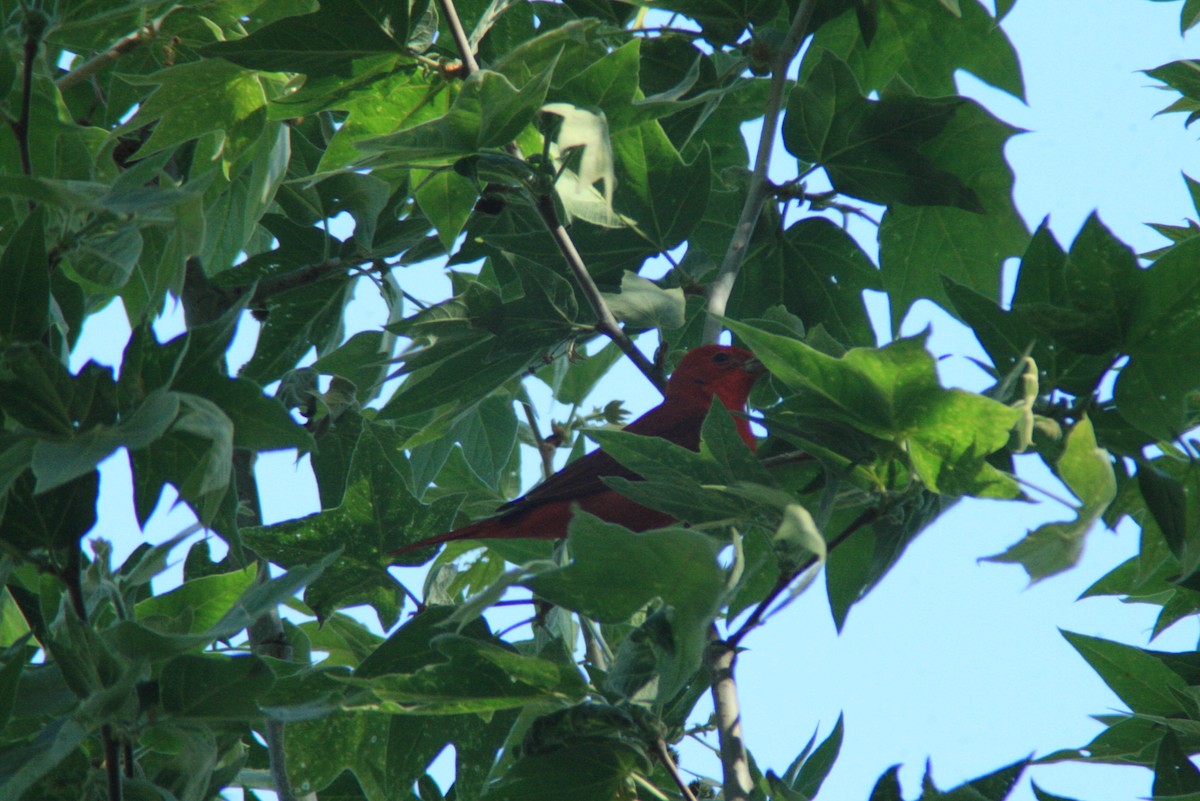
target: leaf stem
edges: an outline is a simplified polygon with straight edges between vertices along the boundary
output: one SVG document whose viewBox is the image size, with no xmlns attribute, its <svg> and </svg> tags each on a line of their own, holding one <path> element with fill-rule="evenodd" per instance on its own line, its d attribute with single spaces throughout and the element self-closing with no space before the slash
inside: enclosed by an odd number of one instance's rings
<svg viewBox="0 0 1200 801">
<path fill-rule="evenodd" d="M 90 59 L 57 79 L 55 83 L 59 91 L 66 91 L 138 47 L 141 44 L 156 37 L 165 19 L 175 9 L 172 9 L 161 17 L 117 41 L 113 46 Z"/>
<path fill-rule="evenodd" d="M 727 303 L 748 249 L 751 237 L 767 195 L 767 175 L 787 79 L 787 70 L 807 36 L 809 23 L 816 4 L 815 0 L 802 0 L 794 16 L 786 39 L 773 57 L 772 76 L 755 163 L 745 201 L 728 248 L 724 256 L 717 276 L 709 289 L 707 309 L 709 314 L 705 322 L 703 342 L 715 342 L 721 331 L 720 316 L 724 315 Z"/>
<path fill-rule="evenodd" d="M 660 392 L 665 392 L 665 377 L 637 348 L 621 327 L 600 293 L 571 237 L 559 220 L 551 194 L 535 193 L 535 205 L 539 214 L 597 317 L 596 331 L 611 338 Z M 438 0 L 463 62 L 465 73 L 464 78 L 479 70 L 479 65 L 452 0 Z M 507 147 L 508 153 L 516 158 L 522 158 L 520 151 L 511 142 Z"/>
<path fill-rule="evenodd" d="M 529 403 L 522 400 L 521 404 L 537 448 L 541 461 L 543 479 L 547 479 L 554 473 L 553 458 L 556 447 L 545 440 L 541 435 L 536 421 L 533 406 Z"/>
<path fill-rule="evenodd" d="M 768 610 L 775 601 L 788 587 L 795 578 L 816 563 L 817 557 L 813 556 L 793 570 L 781 574 L 776 583 L 764 598 L 755 608 L 734 634 L 727 638 L 726 643 L 732 648 L 737 648 L 745 637 L 769 617 Z M 869 508 L 862 513 L 844 529 L 827 543 L 827 550 L 831 551 L 847 540 L 852 535 L 864 526 L 878 519 L 881 513 L 879 508 Z"/>
<path fill-rule="evenodd" d="M 654 745 L 661 762 L 670 775 L 686 801 L 697 801 L 696 797 L 681 774 L 664 740 L 660 737 Z"/>
</svg>

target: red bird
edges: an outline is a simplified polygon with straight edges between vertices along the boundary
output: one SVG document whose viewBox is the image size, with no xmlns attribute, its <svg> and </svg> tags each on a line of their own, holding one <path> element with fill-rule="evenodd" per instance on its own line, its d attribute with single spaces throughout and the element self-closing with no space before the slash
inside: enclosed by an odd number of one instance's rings
<svg viewBox="0 0 1200 801">
<path fill-rule="evenodd" d="M 575 506 L 610 522 L 618 523 L 638 532 L 674 524 L 673 517 L 635 503 L 606 486 L 601 477 L 620 476 L 635 480 L 642 478 L 599 449 L 574 461 L 524 495 L 500 507 L 497 515 L 450 532 L 407 545 L 393 551 L 394 555 L 445 542 L 466 539 L 509 538 L 561 539 L 566 537 L 568 525 Z M 664 401 L 628 425 L 625 430 L 639 435 L 656 436 L 695 451 L 699 450 L 701 426 L 716 395 L 728 410 L 741 411 L 756 380 L 766 370 L 749 351 L 729 346 L 705 345 L 688 351 L 668 381 Z M 746 418 L 734 417 L 737 430 L 750 449 L 755 449 L 755 440 Z"/>
</svg>

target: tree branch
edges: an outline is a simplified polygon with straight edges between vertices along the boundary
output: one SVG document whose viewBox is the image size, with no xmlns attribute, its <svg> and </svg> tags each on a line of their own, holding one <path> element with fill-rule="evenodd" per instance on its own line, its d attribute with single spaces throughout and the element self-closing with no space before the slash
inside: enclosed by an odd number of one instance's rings
<svg viewBox="0 0 1200 801">
<path fill-rule="evenodd" d="M 292 659 L 293 653 L 277 609 L 273 609 L 253 622 L 247 630 L 252 653 L 286 661 Z M 243 449 L 235 449 L 233 458 L 235 486 L 241 511 L 238 522 L 242 525 L 262 525 L 262 517 L 256 482 L 253 473 L 254 453 Z M 273 787 L 279 801 L 299 801 L 292 789 L 287 775 L 285 745 L 285 725 L 280 721 L 268 719 L 265 723 L 263 734 L 267 745 L 270 771 Z M 269 579 L 269 565 L 265 559 L 260 559 L 258 566 L 258 580 L 262 582 Z M 316 798 L 314 793 L 304 798 Z"/>
<path fill-rule="evenodd" d="M 614 341 L 660 392 L 665 392 L 665 379 L 660 371 L 638 350 L 609 309 L 569 234 L 558 219 L 552 196 L 548 194 L 536 194 L 535 203 L 538 212 L 597 317 L 596 330 Z M 439 4 L 463 61 L 465 73 L 464 78 L 479 70 L 479 65 L 452 0 L 439 0 Z M 524 158 L 514 144 L 507 146 L 508 153 L 517 158 Z"/>
<path fill-rule="evenodd" d="M 537 426 L 533 408 L 530 403 L 522 401 L 521 403 L 541 460 L 542 472 L 543 479 L 547 479 L 554 473 L 553 458 L 556 447 L 543 438 Z"/>
<path fill-rule="evenodd" d="M 638 368 L 661 392 L 665 392 L 665 379 L 652 363 L 634 344 L 621 327 L 598 289 L 569 234 L 558 219 L 552 196 L 544 194 L 536 197 L 536 207 L 572 273 L 576 278 L 597 318 L 596 330 L 611 339 L 634 363 Z"/>
<path fill-rule="evenodd" d="M 723 787 L 722 798 L 726 801 L 748 801 L 753 789 L 748 757 L 743 738 L 740 716 L 740 705 L 734 674 L 737 651 L 736 647 L 719 639 L 714 626 L 710 631 L 711 641 L 706 651 L 705 657 L 710 679 L 711 692 L 714 705 L 723 776 Z"/>
<path fill-rule="evenodd" d="M 107 50 L 95 56 L 56 80 L 55 83 L 59 90 L 64 92 L 83 81 L 148 40 L 156 37 L 162 24 L 167 15 L 148 24 L 137 31 L 123 38 Z"/>
<path fill-rule="evenodd" d="M 22 90 L 19 115 L 16 120 L 9 120 L 17 145 L 23 175 L 29 176 L 33 174 L 30 146 L 30 133 L 33 72 L 42 37 L 48 22 L 43 12 L 38 9 L 27 9 L 21 25 L 24 33 L 23 54 Z"/>
<path fill-rule="evenodd" d="M 686 801 L 697 801 L 696 797 L 678 769 L 664 740 L 660 737 L 655 744 L 656 750 L 661 762 L 670 775 Z"/>
<path fill-rule="evenodd" d="M 747 634 L 762 623 L 768 616 L 767 611 L 775 601 L 788 587 L 796 577 L 813 566 L 818 559 L 814 555 L 792 571 L 781 574 L 776 583 L 766 596 L 754 609 L 749 616 L 732 636 L 728 637 L 726 641 L 731 648 L 737 648 Z M 878 508 L 871 508 L 866 510 L 837 535 L 827 543 L 827 550 L 831 551 L 844 542 L 862 527 L 878 519 L 881 513 Z"/>
<path fill-rule="evenodd" d="M 707 309 L 709 314 L 705 322 L 703 342 L 715 342 L 722 329 L 718 317 L 724 315 L 729 297 L 742 264 L 768 191 L 767 175 L 787 79 L 787 70 L 808 33 L 808 26 L 816 4 L 815 0 L 802 0 L 793 18 L 791 27 L 784 42 L 775 54 L 772 65 L 772 76 L 755 163 L 745 201 L 729 246 L 723 258 L 718 275 L 709 289 Z"/>
<path fill-rule="evenodd" d="M 479 70 L 479 64 L 471 47 L 469 39 L 458 15 L 453 0 L 439 0 L 439 5 L 442 9 L 443 15 L 455 41 L 456 46 L 461 56 L 466 73 L 465 78 L 470 74 Z"/>
<path fill-rule="evenodd" d="M 72 543 L 67 555 L 66 563 L 59 575 L 66 586 L 71 607 L 83 625 L 88 624 L 88 614 L 82 586 L 83 565 L 81 540 Z M 104 763 L 108 801 L 121 801 L 123 794 L 123 780 L 121 770 L 120 744 L 109 723 L 103 723 L 100 728 L 101 739 L 105 757 Z"/>
</svg>

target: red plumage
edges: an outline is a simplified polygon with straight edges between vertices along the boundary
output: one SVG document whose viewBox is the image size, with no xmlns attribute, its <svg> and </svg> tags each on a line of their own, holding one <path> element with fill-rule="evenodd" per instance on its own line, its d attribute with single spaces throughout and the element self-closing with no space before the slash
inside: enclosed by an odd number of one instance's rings
<svg viewBox="0 0 1200 801">
<path fill-rule="evenodd" d="M 523 496 L 500 507 L 496 516 L 393 550 L 394 555 L 441 543 L 463 539 L 518 538 L 564 539 L 575 506 L 610 522 L 618 523 L 638 532 L 670 525 L 676 520 L 664 513 L 644 507 L 608 488 L 601 479 L 606 476 L 619 476 L 635 480 L 642 478 L 599 449 L 569 464 Z M 746 350 L 729 346 L 707 345 L 688 351 L 668 381 L 664 401 L 628 425 L 625 430 L 639 435 L 660 437 L 694 451 L 699 449 L 701 428 L 715 395 L 727 409 L 738 411 L 744 407 L 753 384 L 764 371 L 760 363 Z M 753 451 L 756 444 L 747 419 L 734 418 L 740 436 Z"/>
</svg>

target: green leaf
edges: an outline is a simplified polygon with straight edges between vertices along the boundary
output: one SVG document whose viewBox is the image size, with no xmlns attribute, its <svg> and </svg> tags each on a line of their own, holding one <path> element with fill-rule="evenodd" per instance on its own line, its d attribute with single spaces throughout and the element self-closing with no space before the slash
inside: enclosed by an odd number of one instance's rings
<svg viewBox="0 0 1200 801">
<path fill-rule="evenodd" d="M 839 715 L 838 720 L 829 734 L 808 759 L 803 762 L 792 781 L 792 786 L 810 798 L 816 797 L 820 787 L 832 768 L 840 751 L 844 734 L 843 716 Z"/>
<path fill-rule="evenodd" d="M 706 38 L 714 45 L 734 45 L 748 26 L 756 27 L 772 20 L 777 14 L 781 4 L 776 0 L 734 0 L 727 2 L 716 0 L 676 0 L 671 5 L 672 9 L 692 18 L 700 25 Z"/>
<path fill-rule="evenodd" d="M 394 67 L 400 53 L 404 53 L 408 30 L 408 6 L 386 0 L 357 0 L 347 3 L 324 2 L 312 13 L 284 17 L 259 28 L 244 38 L 210 44 L 200 50 L 204 55 L 222 58 L 242 66 L 267 72 L 303 72 L 312 79 L 329 76 L 352 77 L 357 60 L 375 57 L 389 57 L 386 62 L 389 67 Z"/>
<path fill-rule="evenodd" d="M 516 446 L 518 426 L 511 399 L 504 396 L 492 395 L 487 397 L 473 410 L 456 424 L 451 436 L 460 442 L 466 462 L 474 474 L 489 487 L 496 489 Z"/>
<path fill-rule="evenodd" d="M 1183 8 L 1181 12 L 1180 29 L 1181 36 L 1197 24 L 1200 20 L 1200 0 L 1186 0 Z"/>
<path fill-rule="evenodd" d="M 79 723 L 69 718 L 59 718 L 40 730 L 29 743 L 16 743 L 0 752 L 0 794 L 13 799 L 21 798 L 29 788 L 56 768 L 63 760 L 76 751 L 85 740 L 87 733 Z"/>
<path fill-rule="evenodd" d="M 612 366 L 618 362 L 623 354 L 615 343 L 609 342 L 595 354 L 582 360 L 557 359 L 550 365 L 539 370 L 536 375 L 548 384 L 553 391 L 555 400 L 561 403 L 573 406 L 580 406 Z"/>
<path fill-rule="evenodd" d="M 232 162 L 249 149 L 263 133 L 266 122 L 266 98 L 260 78 L 256 74 L 221 60 L 203 60 L 179 64 L 144 77 L 126 75 L 125 80 L 141 85 L 158 85 L 157 89 L 141 104 L 136 114 L 121 130 L 130 131 L 154 123 L 153 132 L 137 153 L 143 157 L 197 138 L 206 133 L 218 131 L 222 138 L 221 153 L 225 162 Z"/>
<path fill-rule="evenodd" d="M 566 794 L 574 801 L 608 801 L 616 796 L 629 780 L 630 773 L 642 767 L 643 757 L 639 750 L 625 743 L 609 740 L 601 743 L 592 741 L 572 742 L 544 753 L 524 753 L 498 781 L 486 789 L 480 801 L 556 801 Z"/>
<path fill-rule="evenodd" d="M 144 243 L 140 227 L 134 224 L 128 224 L 109 230 L 100 232 L 85 238 L 67 254 L 67 263 L 80 282 L 103 290 L 119 290 L 128 282 L 143 254 Z"/>
<path fill-rule="evenodd" d="M 1017 55 L 1003 30 L 977 0 L 959 0 L 960 15 L 953 14 L 941 0 L 895 0 L 886 3 L 871 4 L 875 24 L 874 35 L 869 39 L 861 34 L 859 21 L 854 15 L 846 14 L 824 25 L 817 31 L 811 52 L 824 48 L 831 51 L 848 63 L 865 91 L 883 90 L 899 78 L 918 94 L 929 97 L 955 95 L 954 73 L 962 68 L 982 80 L 1023 100 L 1024 88 Z"/>
<path fill-rule="evenodd" d="M 1142 463 L 1138 466 L 1136 477 L 1139 491 L 1164 538 L 1177 558 L 1183 561 L 1187 540 L 1187 500 L 1183 484 L 1177 479 L 1160 471 L 1151 463 Z"/>
<path fill-rule="evenodd" d="M 310 563 L 337 550 L 337 556 L 321 578 L 307 588 L 304 602 L 322 619 L 340 608 L 358 603 L 370 603 L 386 628 L 396 624 L 404 598 L 399 582 L 386 570 L 390 552 L 403 544 L 448 531 L 460 501 L 456 498 L 443 498 L 425 507 L 410 494 L 406 485 L 408 471 L 398 434 L 381 425 L 365 426 L 355 453 L 349 486 L 338 508 L 267 527 L 244 530 L 243 539 L 257 552 L 286 567 Z"/>
<path fill-rule="evenodd" d="M 675 658 L 660 666 L 658 697 L 664 700 L 674 696 L 700 664 L 709 625 L 719 609 L 725 577 L 716 557 L 723 543 L 705 534 L 676 528 L 656 530 L 652 535 L 637 534 L 579 511 L 571 520 L 569 542 L 572 560 L 566 567 L 537 575 L 524 583 L 539 596 L 561 607 L 580 612 L 602 623 L 620 623 L 657 598 L 671 607 Z"/>
<path fill-rule="evenodd" d="M 308 284 L 270 297 L 266 305 L 268 317 L 259 335 L 254 355 L 242 369 L 240 375 L 263 385 L 272 382 L 294 367 L 311 348 L 316 347 L 319 356 L 331 351 L 340 343 L 342 335 L 342 312 L 349 301 L 354 283 L 348 276 L 339 275 L 336 279 Z"/>
<path fill-rule="evenodd" d="M 1002 554 L 987 557 L 987 561 L 1021 564 L 1034 582 L 1063 571 L 1075 565 L 1082 553 L 1084 537 L 1116 496 L 1116 484 L 1111 457 L 1107 451 L 1097 446 L 1093 427 L 1089 419 L 1085 416 L 1068 432 L 1065 451 L 1053 466 L 1057 474 L 1081 502 L 1074 520 L 1044 524 Z"/>
<path fill-rule="evenodd" d="M 843 62 L 826 52 L 790 95 L 783 130 L 784 144 L 796 158 L 823 166 L 836 191 L 883 205 L 902 203 L 912 206 L 953 206 L 980 214 L 985 210 L 975 192 L 928 155 L 928 146 L 935 141 L 965 102 L 954 98 L 886 98 L 874 101 L 863 97 L 853 75 Z"/>
<path fill-rule="evenodd" d="M 164 665 L 159 681 L 160 700 L 164 711 L 175 718 L 202 721 L 256 721 L 262 718 L 257 700 L 269 690 L 274 681 L 273 673 L 263 660 L 254 656 L 242 656 L 192 655 L 186 654 L 177 657 Z"/>
<path fill-rule="evenodd" d="M 441 169 L 431 173 L 424 170 L 413 170 L 412 180 L 416 187 L 414 197 L 425 215 L 437 230 L 439 239 L 447 252 L 452 252 L 458 236 L 471 213 L 479 194 L 474 183 L 450 169 Z"/>
<path fill-rule="evenodd" d="M 808 403 L 820 404 L 820 414 L 833 422 L 847 424 L 874 437 L 895 442 L 909 452 L 913 467 L 929 490 L 950 495 L 975 494 L 987 497 L 1016 497 L 1019 491 L 1014 481 L 991 466 L 985 458 L 1005 445 L 1019 412 L 986 397 L 940 386 L 932 356 L 924 348 L 922 336 L 899 340 L 881 349 L 855 348 L 839 359 L 822 354 L 803 343 L 730 320 L 726 325 L 748 343 L 778 381 L 802 394 Z"/>
<path fill-rule="evenodd" d="M 1029 233 L 1012 200 L 1013 174 L 1003 155 L 1007 140 L 1020 131 L 1001 121 L 973 101 L 964 100 L 937 139 L 926 145 L 921 151 L 939 167 L 957 176 L 975 195 L 982 206 L 983 214 L 952 207 L 895 205 L 886 211 L 879 231 L 879 261 L 884 289 L 889 293 L 893 328 L 897 331 L 910 305 L 922 297 L 947 305 L 942 275 L 968 287 L 993 300 L 999 299 L 1001 268 L 1005 259 L 1022 253 L 1029 240 Z"/>
<path fill-rule="evenodd" d="M 292 786 L 318 792 L 323 797 L 337 797 L 325 790 L 344 771 L 349 771 L 368 798 L 402 797 L 447 744 L 453 744 L 458 755 L 456 788 L 467 797 L 477 797 L 487 772 L 515 717 L 513 713 L 494 713 L 487 721 L 476 715 L 426 716 L 402 716 L 369 711 L 346 711 L 337 713 L 325 719 L 296 723 L 289 726 L 286 744 Z"/>
<path fill-rule="evenodd" d="M 1174 732 L 1168 731 L 1160 742 L 1154 766 L 1155 778 L 1152 791 L 1155 798 L 1193 798 L 1200 797 L 1200 772 L 1192 762 Z"/>
<path fill-rule="evenodd" d="M 75 388 L 70 375 L 60 361 L 42 344 L 12 346 L 0 353 L 0 395 L 0 409 L 20 423 L 36 432 L 55 437 L 69 436 L 75 430 L 71 407 Z"/>
<path fill-rule="evenodd" d="M 681 288 L 663 289 L 656 284 L 627 270 L 622 277 L 620 294 L 603 293 L 603 297 L 617 319 L 635 328 L 668 330 L 681 328 L 684 324 L 685 298 Z"/>
<path fill-rule="evenodd" d="M 984 776 L 973 779 L 943 793 L 934 786 L 931 777 L 931 766 L 927 766 L 926 774 L 923 780 L 923 792 L 921 798 L 931 801 L 942 798 L 961 799 L 975 801 L 1003 801 L 1009 797 L 1029 763 L 1029 759 L 1023 759 Z"/>
<path fill-rule="evenodd" d="M 1186 693 L 1186 682 L 1158 659 L 1141 649 L 1099 638 L 1063 631 L 1063 635 L 1121 700 L 1135 713 L 1166 716 L 1186 714 L 1176 693 Z"/>
<path fill-rule="evenodd" d="M 1036 782 L 1031 782 L 1031 786 L 1033 790 L 1036 801 L 1077 801 L 1077 800 L 1053 794 L 1041 789 Z"/>
<path fill-rule="evenodd" d="M 369 153 L 378 154 L 371 161 L 373 167 L 447 164 L 485 149 L 501 147 L 513 141 L 533 119 L 535 113 L 544 103 L 553 69 L 552 65 L 537 75 L 528 75 L 519 87 L 504 75 L 487 70 L 474 71 L 463 84 L 448 113 L 443 116 L 388 135 L 362 142 L 361 147 Z"/>
<path fill-rule="evenodd" d="M 1124 294 L 1113 300 L 1117 310 L 1107 316 L 1111 323 L 1119 326 L 1131 362 L 1121 370 L 1114 394 L 1123 416 L 1130 422 L 1157 438 L 1169 439 L 1179 435 L 1190 425 L 1189 397 L 1200 385 L 1200 368 L 1195 367 L 1200 322 L 1195 319 L 1194 309 L 1200 301 L 1200 282 L 1189 267 L 1200 255 L 1200 240 L 1190 240 L 1174 247 L 1147 271 L 1126 272 L 1120 284 L 1111 291 Z"/>
<path fill-rule="evenodd" d="M 538 702 L 559 703 L 576 700 L 582 696 L 586 688 L 576 667 L 518 653 L 505 644 L 484 641 L 453 634 L 443 634 L 432 640 L 432 646 L 445 657 L 446 661 L 424 667 L 411 674 L 391 674 L 353 682 L 369 688 L 391 711 L 424 714 L 486 713 L 515 708 Z"/>
<path fill-rule="evenodd" d="M 50 270 L 46 252 L 43 208 L 39 206 L 23 220 L 0 255 L 0 272 L 6 290 L 0 294 L 0 341 L 35 341 L 40 339 L 49 322 L 50 295 Z"/>
<path fill-rule="evenodd" d="M 180 409 L 180 400 L 177 394 L 157 389 L 124 420 L 115 426 L 97 425 L 65 441 L 39 440 L 34 450 L 31 464 L 37 483 L 35 491 L 40 493 L 56 488 L 92 470 L 118 448 L 125 447 L 132 451 L 145 447 L 163 435 L 176 419 Z"/>
<path fill-rule="evenodd" d="M 16 480 L 8 495 L 3 517 L 0 521 L 0 539 L 22 550 L 78 548 L 80 538 L 90 530 L 97 521 L 96 507 L 99 485 L 98 474 L 93 470 L 47 492 L 35 493 L 33 474 L 24 474 Z"/>
<path fill-rule="evenodd" d="M 139 602 L 135 608 L 137 619 L 166 631 L 177 633 L 200 634 L 214 627 L 241 596 L 255 584 L 256 569 L 253 564 L 244 569 L 189 579 L 178 587 Z"/>
</svg>

